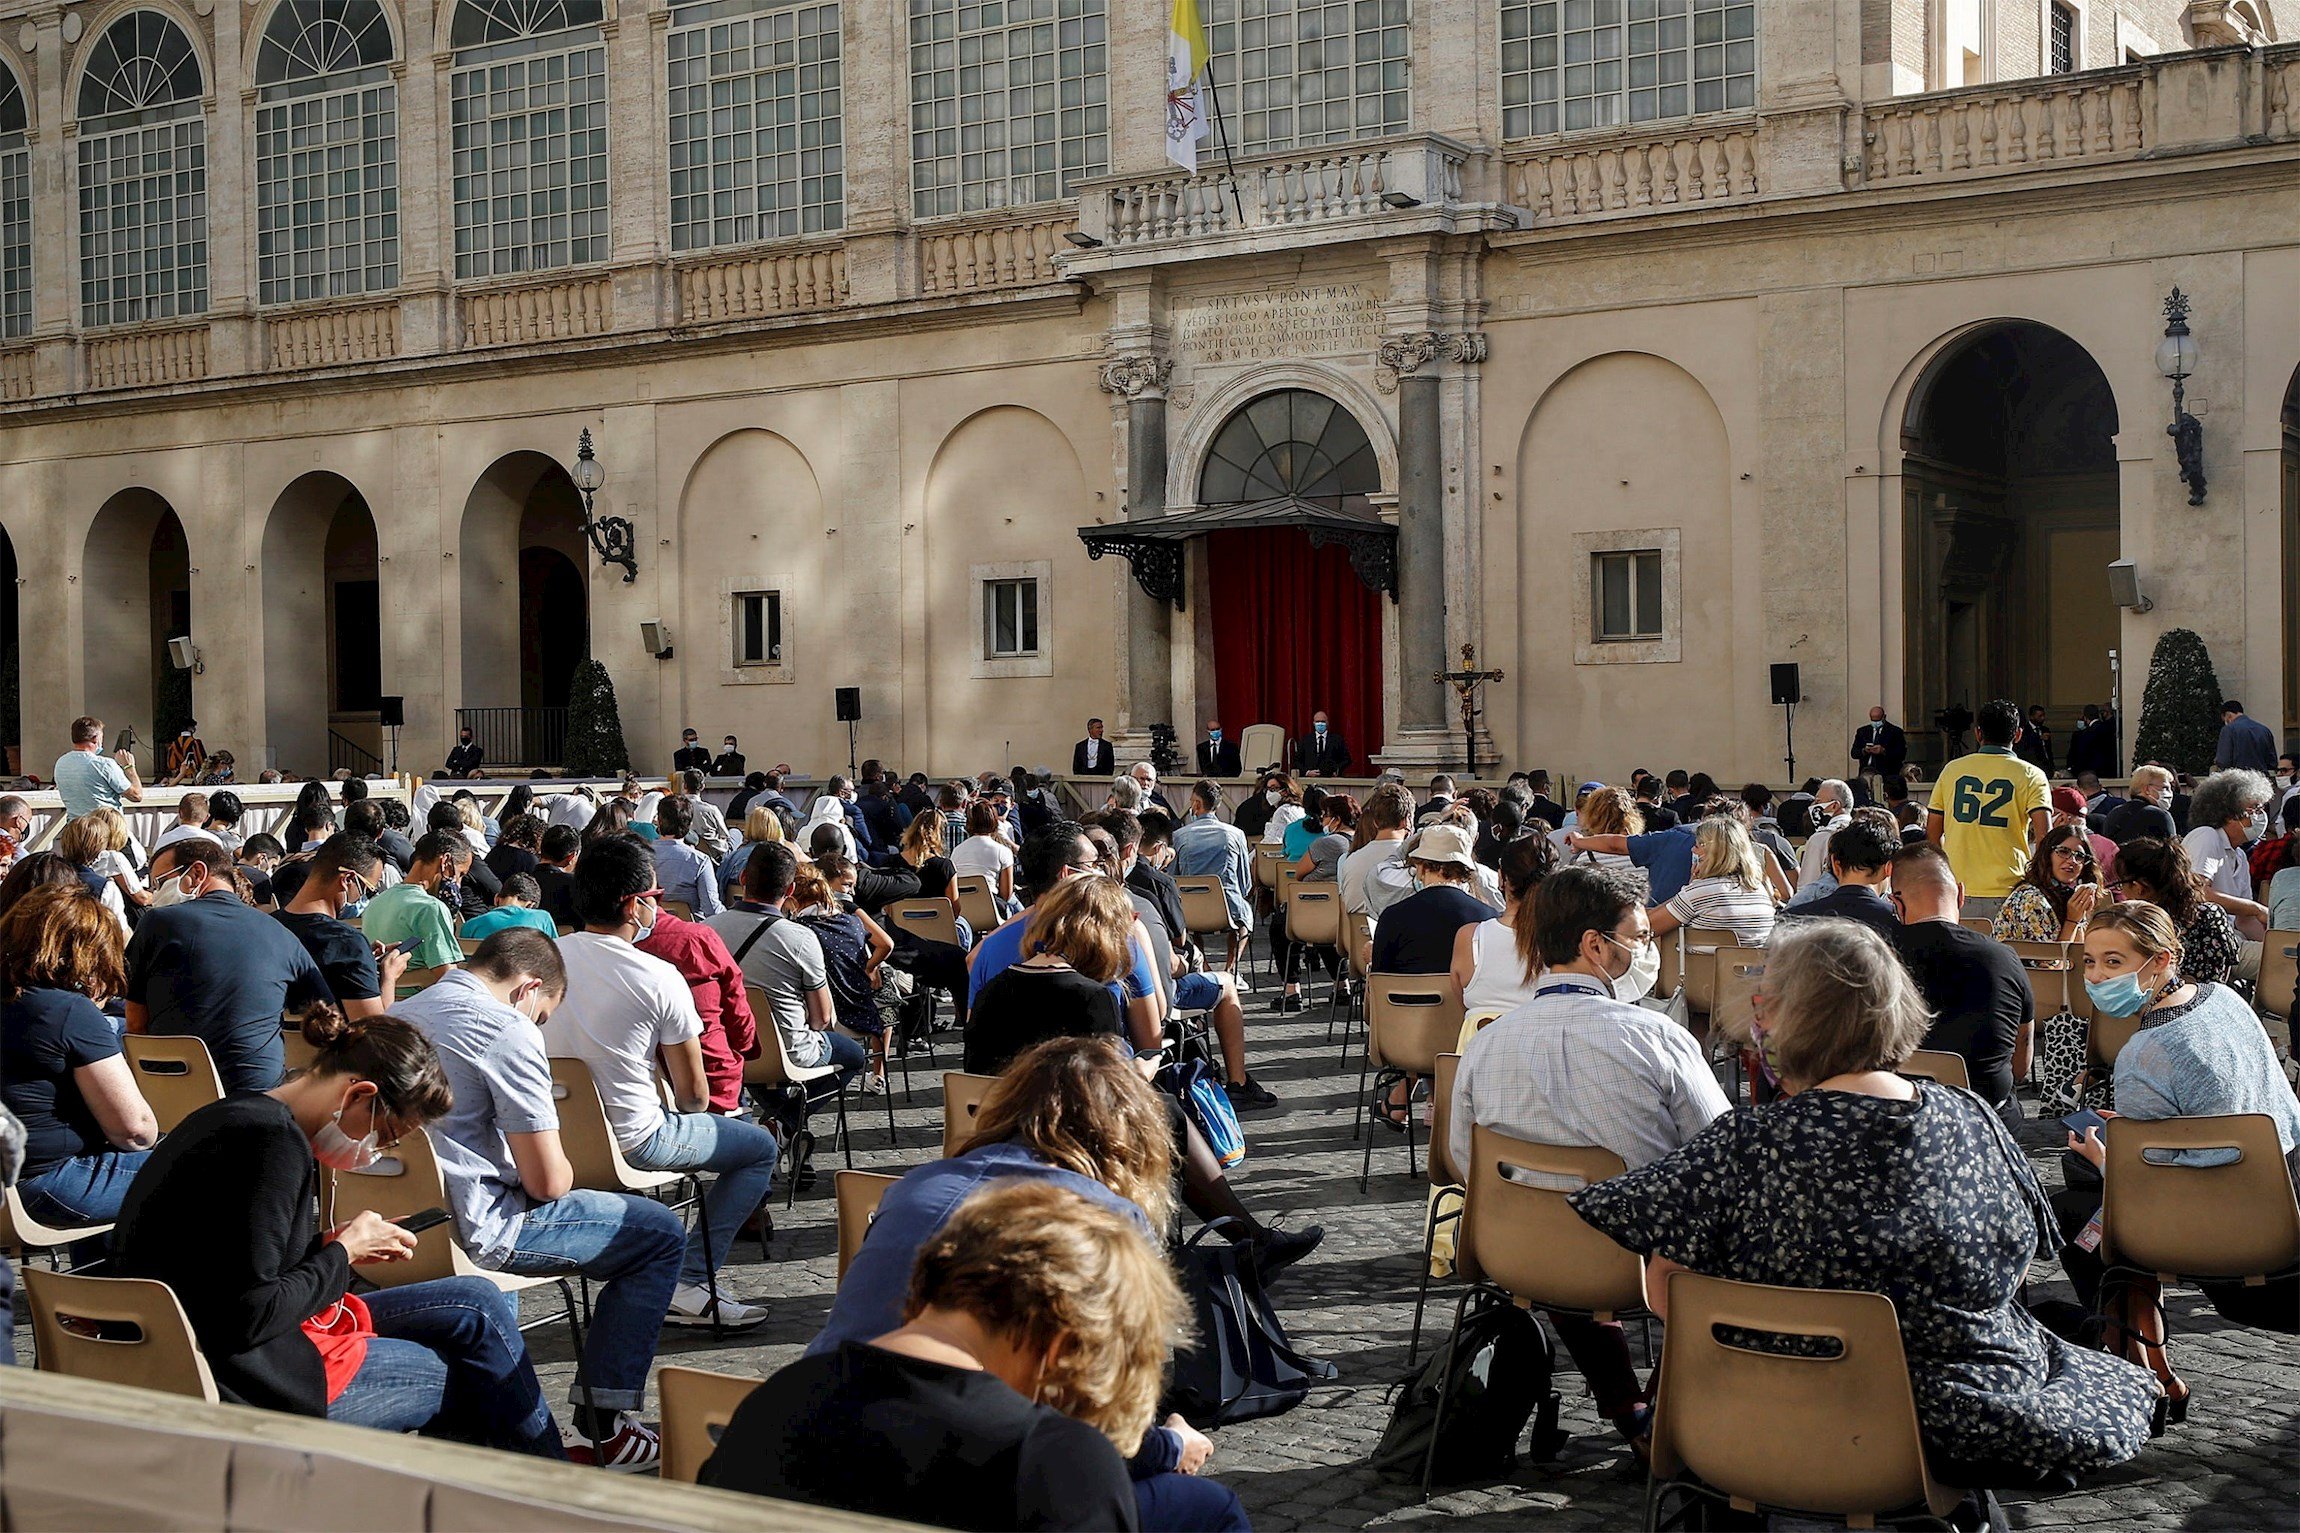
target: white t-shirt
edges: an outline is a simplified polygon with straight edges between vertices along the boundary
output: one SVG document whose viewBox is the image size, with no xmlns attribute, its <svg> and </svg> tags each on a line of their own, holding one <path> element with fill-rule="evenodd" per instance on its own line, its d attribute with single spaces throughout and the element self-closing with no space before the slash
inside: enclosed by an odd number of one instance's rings
<svg viewBox="0 0 2300 1533">
<path fill-rule="evenodd" d="M 542 1030 L 551 1057 L 579 1059 L 590 1067 L 611 1128 L 621 1148 L 628 1153 L 652 1138 L 667 1117 L 656 1082 L 660 1048 L 698 1038 L 703 1028 L 689 987 L 676 968 L 616 937 L 580 932 L 561 937 L 559 947 L 567 972 L 567 996 Z"/>
<path fill-rule="evenodd" d="M 986 877 L 995 893 L 1000 872 L 1015 865 L 1015 851 L 1000 836 L 970 836 L 949 855 L 954 875 Z"/>
<path fill-rule="evenodd" d="M 1264 844 L 1282 844 L 1287 827 L 1304 817 L 1305 811 L 1299 804 L 1281 804 L 1275 808 L 1261 838 Z"/>
<path fill-rule="evenodd" d="M 145 885 L 127 854 L 121 851 L 106 851 L 98 855 L 90 865 L 93 870 L 108 879 L 120 879 L 130 895 L 144 893 Z M 122 886 L 114 884 L 115 891 Z"/>
<path fill-rule="evenodd" d="M 1527 980 L 1524 964 L 1518 953 L 1516 931 L 1505 919 L 1495 918 L 1472 927 L 1474 975 L 1463 993 L 1465 1012 L 1509 1011 L 1532 1000 L 1538 985 L 1538 963 L 1536 980 Z"/>
<path fill-rule="evenodd" d="M 1736 878 L 1720 876 L 1696 878 L 1664 905 L 1683 927 L 1732 931 L 1743 946 L 1762 946 L 1768 941 L 1775 922 L 1775 906 L 1768 890 L 1750 890 Z"/>
</svg>

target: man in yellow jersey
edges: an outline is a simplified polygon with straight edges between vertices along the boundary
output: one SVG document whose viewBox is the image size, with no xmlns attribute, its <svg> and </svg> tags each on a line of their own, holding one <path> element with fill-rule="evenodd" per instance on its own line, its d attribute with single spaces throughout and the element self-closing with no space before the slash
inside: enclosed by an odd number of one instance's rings
<svg viewBox="0 0 2300 1533">
<path fill-rule="evenodd" d="M 1976 719 L 1980 748 L 1947 764 L 1933 790 L 1926 821 L 1928 838 L 1941 845 L 1967 896 L 1962 912 L 1969 916 L 1992 916 L 2027 869 L 2033 846 L 2050 826 L 2049 785 L 2045 773 L 2013 753 L 2023 727 L 2018 704 L 2000 698 L 1981 706 Z"/>
</svg>

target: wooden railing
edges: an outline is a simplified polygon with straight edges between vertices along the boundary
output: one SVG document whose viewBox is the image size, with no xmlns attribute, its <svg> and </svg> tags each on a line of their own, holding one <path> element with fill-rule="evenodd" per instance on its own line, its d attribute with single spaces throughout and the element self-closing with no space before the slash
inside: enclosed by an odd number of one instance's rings
<svg viewBox="0 0 2300 1533">
<path fill-rule="evenodd" d="M 992 289 L 1032 285 L 1063 280 L 1054 257 L 1071 247 L 1065 237 L 1078 228 L 1078 219 L 1067 211 L 995 222 L 974 221 L 925 227 L 916 231 L 919 292 L 925 296 L 943 296 Z"/>
<path fill-rule="evenodd" d="M 679 321 L 691 325 L 833 308 L 846 302 L 849 294 L 844 247 L 837 245 L 820 245 L 798 250 L 763 249 L 731 259 L 714 260 L 680 267 L 677 284 Z"/>
</svg>

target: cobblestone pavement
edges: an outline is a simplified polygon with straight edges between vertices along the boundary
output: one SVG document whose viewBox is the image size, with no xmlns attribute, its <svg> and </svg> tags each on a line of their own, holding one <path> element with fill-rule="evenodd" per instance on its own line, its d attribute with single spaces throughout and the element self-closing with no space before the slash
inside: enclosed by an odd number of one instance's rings
<svg viewBox="0 0 2300 1533">
<path fill-rule="evenodd" d="M 1609 1427 L 1597 1419 L 1562 1353 L 1559 1379 L 1573 1440 L 1556 1463 L 1525 1463 L 1501 1481 L 1442 1492 L 1424 1507 L 1414 1486 L 1365 1465 L 1388 1417 L 1385 1390 L 1403 1371 L 1414 1303 L 1424 1183 L 1407 1177 L 1402 1141 L 1385 1131 L 1375 1142 L 1372 1188 L 1361 1197 L 1355 1184 L 1364 1147 L 1350 1138 L 1357 1065 L 1341 1066 L 1321 1011 L 1275 1016 L 1266 993 L 1250 1001 L 1249 1038 L 1256 1075 L 1283 1099 L 1279 1108 L 1248 1116 L 1249 1159 L 1234 1178 L 1257 1215 L 1326 1227 L 1323 1247 L 1276 1282 L 1274 1294 L 1295 1344 L 1338 1365 L 1341 1376 L 1289 1414 L 1220 1431 L 1214 1470 L 1240 1493 L 1262 1530 L 1344 1528 L 1445 1518 L 1481 1527 L 1625 1528 L 1640 1525 L 1644 1479 Z M 2007 1500 L 2014 1525 L 2178 1529 L 2300 1529 L 2300 1340 L 2241 1330 L 2224 1323 L 2190 1290 L 2169 1295 L 2178 1364 L 2196 1392 L 2192 1417 L 2133 1461 L 2068 1496 Z M 678 1331 L 666 1334 L 661 1360 L 752 1374 L 769 1373 L 795 1356 L 826 1316 L 835 1269 L 829 1170 L 840 1161 L 825 1149 L 820 1182 L 785 1213 L 778 1182 L 771 1259 L 746 1242 L 732 1264 L 735 1291 L 770 1303 L 770 1322 L 728 1345 Z M 856 1165 L 870 1170 L 914 1164 L 939 1153 L 939 1077 L 920 1064 L 910 1102 L 895 1094 L 899 1147 L 889 1153 L 883 1104 L 855 1098 Z M 555 1399 L 568 1377 L 563 1332 L 533 1332 Z M 2057 1126 L 2024 1134 L 2047 1185 L 2058 1185 Z M 1443 1328 L 1459 1286 L 1434 1283 L 1430 1315 Z M 2069 1294 L 2056 1271 L 2039 1271 L 2044 1294 Z M 944 1037 L 939 1050 L 954 1067 L 955 1039 Z"/>
</svg>

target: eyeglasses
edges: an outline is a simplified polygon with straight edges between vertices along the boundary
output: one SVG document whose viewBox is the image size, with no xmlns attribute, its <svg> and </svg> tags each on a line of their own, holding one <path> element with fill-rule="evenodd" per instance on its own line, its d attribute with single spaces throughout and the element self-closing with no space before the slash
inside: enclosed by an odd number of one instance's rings
<svg viewBox="0 0 2300 1533">
<path fill-rule="evenodd" d="M 372 899 L 377 893 L 376 887 L 366 878 L 354 870 L 347 868 L 343 872 L 354 883 L 357 898 L 362 901 Z"/>
</svg>

